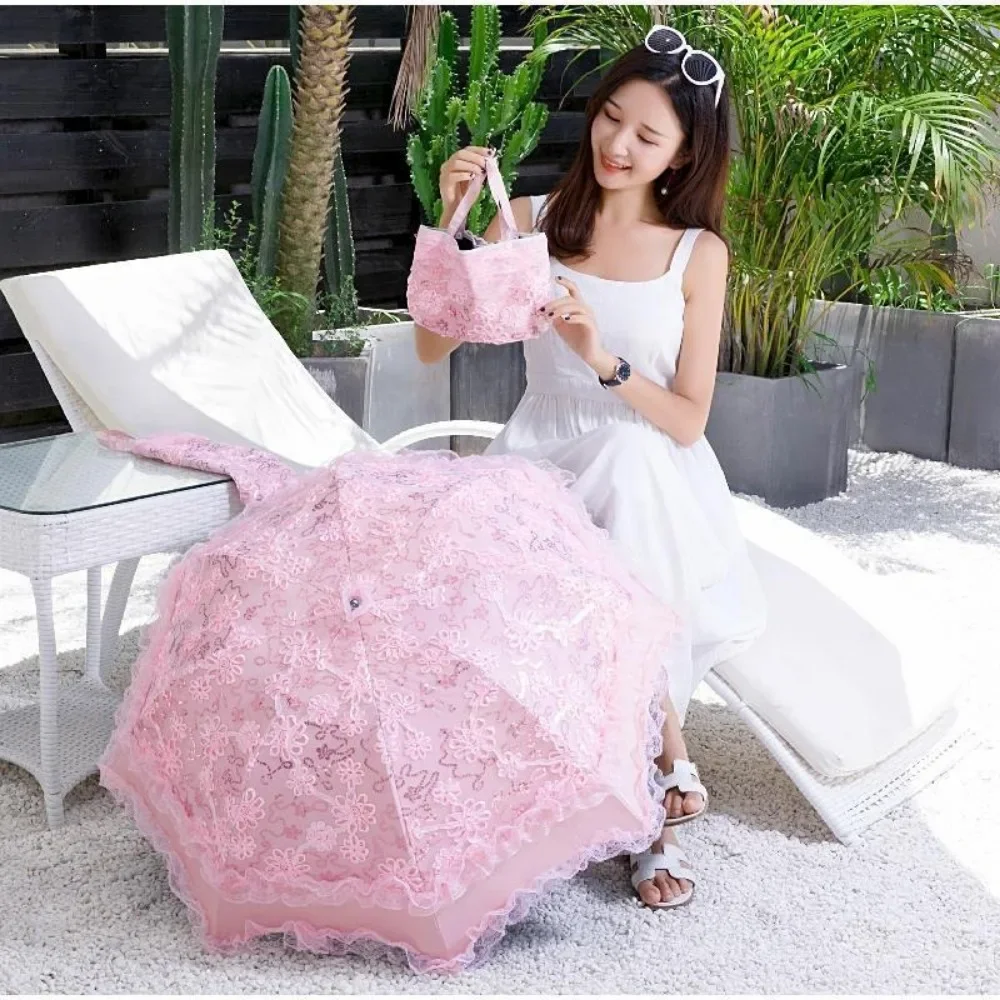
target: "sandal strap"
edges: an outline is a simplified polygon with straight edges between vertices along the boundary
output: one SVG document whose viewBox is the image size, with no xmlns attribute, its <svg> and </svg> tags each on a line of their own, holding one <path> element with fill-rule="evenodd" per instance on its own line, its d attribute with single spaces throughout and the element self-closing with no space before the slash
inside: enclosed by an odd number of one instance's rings
<svg viewBox="0 0 1000 1000">
<path fill-rule="evenodd" d="M 684 852 L 678 846 L 667 844 L 659 851 L 647 851 L 638 855 L 630 855 L 630 862 L 633 869 L 631 877 L 633 888 L 637 890 L 641 882 L 653 880 L 657 872 L 664 871 L 676 880 L 684 879 L 694 885 L 695 881 L 694 873 Z"/>
<path fill-rule="evenodd" d="M 675 788 L 683 794 L 700 794 L 707 804 L 708 796 L 707 790 L 700 780 L 697 768 L 692 762 L 682 759 L 678 759 L 673 762 L 672 771 L 667 776 L 657 771 L 655 781 L 666 792 Z"/>
</svg>

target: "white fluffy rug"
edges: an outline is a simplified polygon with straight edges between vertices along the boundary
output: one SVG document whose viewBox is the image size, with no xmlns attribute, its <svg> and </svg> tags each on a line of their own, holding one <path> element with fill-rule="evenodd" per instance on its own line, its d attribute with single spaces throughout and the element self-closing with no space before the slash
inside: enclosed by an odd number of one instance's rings
<svg viewBox="0 0 1000 1000">
<path fill-rule="evenodd" d="M 258 945 L 242 956 L 222 958 L 201 952 L 181 905 L 168 889 L 162 864 L 92 778 L 69 796 L 66 828 L 47 833 L 39 788 L 23 772 L 0 763 L 0 992 L 195 993 L 961 993 L 1000 992 L 1000 728 L 995 721 L 1000 710 L 1000 474 L 969 472 L 901 456 L 855 454 L 849 494 L 793 513 L 794 519 L 825 534 L 873 573 L 887 574 L 910 595 L 922 627 L 949 631 L 956 661 L 972 663 L 974 675 L 966 700 L 988 745 L 870 830 L 861 848 L 847 849 L 834 841 L 794 787 L 734 716 L 703 690 L 688 715 L 687 739 L 713 797 L 711 816 L 682 830 L 682 840 L 702 876 L 693 905 L 679 911 L 654 913 L 634 907 L 622 862 L 595 867 L 549 896 L 508 938 L 485 968 L 460 977 L 414 977 L 399 964 L 288 953 L 277 941 Z M 0 709 L 31 697 L 37 681 L 33 608 L 26 580 L 0 573 Z M 58 626 L 66 673 L 80 667 L 84 614 L 84 577 L 76 575 L 57 580 Z M 144 561 L 129 612 L 120 676 L 148 617 L 166 560 Z"/>
</svg>

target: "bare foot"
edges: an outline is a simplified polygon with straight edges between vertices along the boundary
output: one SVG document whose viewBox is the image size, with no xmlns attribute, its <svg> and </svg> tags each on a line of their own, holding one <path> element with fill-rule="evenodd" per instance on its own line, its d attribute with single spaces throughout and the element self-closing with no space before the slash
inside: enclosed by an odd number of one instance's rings
<svg viewBox="0 0 1000 1000">
<path fill-rule="evenodd" d="M 702 795 L 694 792 L 682 793 L 675 788 L 667 792 L 663 804 L 668 818 L 675 819 L 694 814 L 703 809 L 706 803 Z M 664 733 L 664 741 L 663 752 L 657 763 L 664 776 L 670 774 L 675 760 L 688 760 L 687 749 L 679 728 L 672 726 L 668 723 Z"/>
<path fill-rule="evenodd" d="M 637 891 L 640 899 L 648 905 L 654 905 L 665 902 L 669 902 L 673 899 L 686 894 L 692 887 L 692 883 L 685 879 L 676 880 L 665 871 L 657 871 L 654 879 L 640 882 Z M 676 836 L 671 829 L 665 828 L 658 839 L 654 843 L 650 849 L 658 852 L 664 845 L 669 844 L 679 846 Z"/>
<path fill-rule="evenodd" d="M 705 804 L 703 796 L 696 792 L 682 793 L 674 787 L 666 793 L 663 804 L 668 818 L 675 819 L 697 813 L 704 808 Z M 664 774 L 669 774 L 672 769 L 672 763 L 664 769 Z"/>
</svg>

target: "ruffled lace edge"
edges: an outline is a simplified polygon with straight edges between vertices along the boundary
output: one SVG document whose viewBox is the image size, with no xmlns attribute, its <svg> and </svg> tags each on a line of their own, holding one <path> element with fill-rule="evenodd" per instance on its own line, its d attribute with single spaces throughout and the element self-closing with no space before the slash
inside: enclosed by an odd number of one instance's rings
<svg viewBox="0 0 1000 1000">
<path fill-rule="evenodd" d="M 569 880 L 590 865 L 621 855 L 645 851 L 661 832 L 666 816 L 662 803 L 665 794 L 655 779 L 665 717 L 662 705 L 669 692 L 667 672 L 662 669 L 655 669 L 653 691 L 646 715 L 646 791 L 653 805 L 651 822 L 645 833 L 637 838 L 612 840 L 578 852 L 564 863 L 536 878 L 530 886 L 513 892 L 504 906 L 484 916 L 479 926 L 468 933 L 469 944 L 460 955 L 447 959 L 429 957 L 403 942 L 387 940 L 365 929 L 345 934 L 291 920 L 278 928 L 263 928 L 248 921 L 246 937 L 238 942 L 215 941 L 209 932 L 206 913 L 188 886 L 181 857 L 174 852 L 140 797 L 107 766 L 115 744 L 114 736 L 99 764 L 101 785 L 130 817 L 140 833 L 165 860 L 170 888 L 185 905 L 192 926 L 207 950 L 220 953 L 238 953 L 254 938 L 282 933 L 286 946 L 299 950 L 332 955 L 356 955 L 397 960 L 402 955 L 410 969 L 417 974 L 437 972 L 457 973 L 474 968 L 485 962 L 502 939 L 508 927 L 524 919 L 535 902 L 560 883 Z M 164 633 L 164 611 L 170 606 L 184 577 L 175 563 L 157 598 L 157 615 L 140 642 L 139 667 Z M 141 711 L 141 695 L 133 680 L 115 714 L 115 733 L 129 730 Z M 146 789 L 165 803 L 170 801 L 160 780 Z"/>
<path fill-rule="evenodd" d="M 189 889 L 182 860 L 174 852 L 140 798 L 111 772 L 101 768 L 101 782 L 115 802 L 129 814 L 139 831 L 166 861 L 169 887 L 187 908 L 188 917 L 207 950 L 222 954 L 238 954 L 252 939 L 281 934 L 287 947 L 311 953 L 360 956 L 398 961 L 401 956 L 414 974 L 439 972 L 453 974 L 471 970 L 485 963 L 502 940 L 508 928 L 524 919 L 539 899 L 592 864 L 603 862 L 615 857 L 646 850 L 662 829 L 666 816 L 662 803 L 665 793 L 655 780 L 656 760 L 662 749 L 662 731 L 665 715 L 661 705 L 668 692 L 665 672 L 658 672 L 659 680 L 646 717 L 647 792 L 654 803 L 652 828 L 638 838 L 613 840 L 579 851 L 562 864 L 535 878 L 530 886 L 512 892 L 505 905 L 485 915 L 479 925 L 467 933 L 468 945 L 459 955 L 449 958 L 430 957 L 404 942 L 390 940 L 370 931 L 338 932 L 306 922 L 290 921 L 272 929 L 247 920 L 244 938 L 235 942 L 214 939 L 208 929 L 208 918 L 201 904 Z"/>
</svg>

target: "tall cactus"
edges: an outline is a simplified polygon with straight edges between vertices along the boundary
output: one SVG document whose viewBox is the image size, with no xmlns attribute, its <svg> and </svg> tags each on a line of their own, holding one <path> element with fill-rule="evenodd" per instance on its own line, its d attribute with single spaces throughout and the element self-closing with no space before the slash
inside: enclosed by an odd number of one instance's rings
<svg viewBox="0 0 1000 1000">
<path fill-rule="evenodd" d="M 169 175 L 168 246 L 171 252 L 189 251 L 204 245 L 205 234 L 214 228 L 215 146 L 215 95 L 216 71 L 222 38 L 224 6 L 176 6 L 166 8 L 166 23 L 171 81 L 171 129 Z"/>
<path fill-rule="evenodd" d="M 258 276 L 270 278 L 275 274 L 277 259 L 280 215 L 283 189 L 287 172 L 292 126 L 292 102 L 289 76 L 283 67 L 276 65 L 271 67 L 267 76 L 258 124 L 251 179 L 251 201 L 253 218 L 256 230 L 256 267 Z"/>
<path fill-rule="evenodd" d="M 295 111 L 290 155 L 279 230 L 278 276 L 283 288 L 314 303 L 318 283 L 341 121 L 347 91 L 346 82 L 354 8 L 348 5 L 318 6 L 302 6 L 300 41 L 295 87 Z M 312 337 L 289 323 L 281 331 L 297 353 L 308 353 Z"/>
<path fill-rule="evenodd" d="M 549 117 L 545 104 L 533 101 L 541 81 L 543 62 L 530 58 L 522 61 L 511 75 L 499 70 L 500 11 L 496 5 L 476 5 L 472 7 L 472 19 L 467 80 L 464 90 L 459 88 L 458 29 L 454 17 L 446 12 L 441 17 L 438 32 L 436 59 L 418 103 L 416 116 L 419 128 L 410 136 L 406 147 L 412 182 L 427 222 L 435 225 L 443 209 L 438 192 L 438 176 L 443 163 L 464 144 L 498 148 L 500 171 L 508 192 L 515 180 L 517 165 L 535 149 Z M 487 192 L 483 194 L 469 215 L 468 229 L 481 234 L 495 208 Z M 537 47 L 544 38 L 544 28 L 537 29 L 534 40 Z"/>
<path fill-rule="evenodd" d="M 327 291 L 331 302 L 331 309 L 336 315 L 330 318 L 335 325 L 354 326 L 359 322 L 359 308 L 355 280 L 355 255 L 346 176 L 343 160 L 342 150 L 339 145 L 335 154 L 333 178 L 330 201 L 330 212 L 324 240 L 323 260 Z"/>
</svg>

